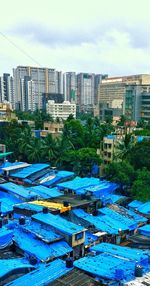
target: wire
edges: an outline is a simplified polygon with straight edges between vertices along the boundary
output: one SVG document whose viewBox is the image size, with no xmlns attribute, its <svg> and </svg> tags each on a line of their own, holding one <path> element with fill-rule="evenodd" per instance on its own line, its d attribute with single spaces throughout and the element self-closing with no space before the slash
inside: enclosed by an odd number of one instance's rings
<svg viewBox="0 0 150 286">
<path fill-rule="evenodd" d="M 38 62 L 31 56 L 17 45 L 4 34 L 1 32 L 0 33 L 3 38 L 4 38 L 10 43 L 17 49 L 27 57 L 30 59 L 39 66 L 42 67 L 42 65 Z"/>
</svg>

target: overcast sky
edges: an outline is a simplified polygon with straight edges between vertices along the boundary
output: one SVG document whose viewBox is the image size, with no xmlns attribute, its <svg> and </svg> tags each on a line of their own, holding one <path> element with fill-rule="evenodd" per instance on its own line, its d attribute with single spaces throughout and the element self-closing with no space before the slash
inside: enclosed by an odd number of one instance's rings
<svg viewBox="0 0 150 286">
<path fill-rule="evenodd" d="M 150 73 L 150 0 L 106 0 L 44 0 L 40 1 L 36 0 L 28 0 L 24 1 L 16 0 L 1 1 L 0 33 L 0 75 L 4 72 L 8 72 L 12 73 L 12 68 L 19 65 L 42 66 L 64 71 L 107 73 L 112 76 L 119 75 L 146 73 Z"/>
</svg>

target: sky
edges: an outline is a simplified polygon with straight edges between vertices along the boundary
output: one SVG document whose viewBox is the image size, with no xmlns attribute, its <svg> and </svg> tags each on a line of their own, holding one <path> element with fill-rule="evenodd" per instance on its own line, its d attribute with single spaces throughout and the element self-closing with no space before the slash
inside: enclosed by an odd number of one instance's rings
<svg viewBox="0 0 150 286">
<path fill-rule="evenodd" d="M 0 34 L 0 75 L 5 72 L 12 73 L 12 69 L 19 65 L 48 67 L 64 72 L 68 71 L 102 73 L 111 76 L 146 73 L 150 73 L 150 0 L 106 0 L 45 0 L 40 1 L 30 0 L 22 1 L 18 0 L 8 1 L 1 1 Z"/>
</svg>

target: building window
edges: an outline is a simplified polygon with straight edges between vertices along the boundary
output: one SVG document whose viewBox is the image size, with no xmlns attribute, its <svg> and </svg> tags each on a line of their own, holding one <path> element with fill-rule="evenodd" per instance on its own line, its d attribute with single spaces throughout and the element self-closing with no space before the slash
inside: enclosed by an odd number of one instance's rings
<svg viewBox="0 0 150 286">
<path fill-rule="evenodd" d="M 75 239 L 76 241 L 82 239 L 83 237 L 83 232 L 75 234 Z"/>
</svg>

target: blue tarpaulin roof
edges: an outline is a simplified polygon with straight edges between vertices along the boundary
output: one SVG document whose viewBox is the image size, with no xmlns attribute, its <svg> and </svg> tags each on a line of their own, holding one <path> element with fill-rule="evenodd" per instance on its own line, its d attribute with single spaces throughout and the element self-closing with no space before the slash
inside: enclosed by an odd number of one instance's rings
<svg viewBox="0 0 150 286">
<path fill-rule="evenodd" d="M 64 261 L 60 260 L 61 259 L 56 259 L 55 261 L 44 264 L 39 265 L 38 269 L 27 274 L 5 285 L 8 286 L 32 286 L 30 285 L 37 286 L 43 286 L 47 285 L 51 282 L 55 280 L 65 274 L 71 270 L 73 269 L 71 268 L 67 268 Z"/>
<path fill-rule="evenodd" d="M 134 274 L 135 268 L 135 264 L 132 260 L 132 262 L 114 257 L 108 254 L 100 254 L 93 257 L 89 256 L 79 259 L 74 262 L 74 266 L 80 269 L 89 273 L 98 278 L 105 278 L 105 279 L 121 281 L 121 280 L 128 281 L 129 281 L 135 278 Z"/>
<path fill-rule="evenodd" d="M 87 213 L 81 209 L 76 209 L 72 211 L 75 215 L 84 220 L 89 222 L 90 224 L 94 225 L 97 230 L 100 230 L 106 232 L 110 234 L 118 234 L 118 231 L 121 227 L 123 231 L 129 229 L 125 226 L 120 222 L 120 223 L 110 218 L 108 217 L 110 216 L 94 216 L 90 214 Z"/>
<path fill-rule="evenodd" d="M 41 185 L 38 185 L 33 187 L 28 188 L 28 190 L 35 192 L 39 197 L 47 199 L 50 198 L 61 196 L 64 194 L 57 189 L 58 188 L 53 188 L 51 191 L 51 189 Z"/>
<path fill-rule="evenodd" d="M 139 212 L 148 216 L 150 216 L 150 201 L 148 202 L 147 202 L 142 205 L 138 207 L 138 210 Z"/>
<path fill-rule="evenodd" d="M 49 167 L 49 165 L 47 164 L 32 164 L 34 165 L 25 168 L 20 171 L 16 172 L 10 176 L 12 176 L 18 178 L 24 179 L 37 172 L 44 169 Z"/>
<path fill-rule="evenodd" d="M 99 179 L 91 177 L 92 178 L 84 178 L 76 177 L 76 178 L 70 181 L 61 183 L 56 185 L 59 187 L 57 188 L 64 189 L 70 189 L 74 191 L 78 191 L 85 188 L 92 186 L 98 185 L 100 181 Z"/>
<path fill-rule="evenodd" d="M 91 247 L 90 250 L 96 252 L 96 254 L 105 253 L 111 254 L 111 255 L 128 259 L 130 261 L 134 260 L 136 262 L 144 266 L 148 266 L 148 254 L 145 253 L 145 251 L 138 249 L 129 248 L 129 247 L 120 246 L 108 243 L 101 243 Z"/>
<path fill-rule="evenodd" d="M 66 179 L 71 177 L 74 176 L 74 172 L 64 171 L 58 171 L 57 173 L 53 172 L 52 174 L 52 172 L 46 175 L 40 179 L 40 184 L 47 186 L 50 186 L 55 184 L 59 182 L 63 179 Z"/>
<path fill-rule="evenodd" d="M 59 240 L 63 238 L 63 237 L 50 228 L 49 226 L 41 224 L 35 221 L 32 220 L 24 226 L 21 227 L 26 230 L 28 232 L 33 234 L 40 239 L 48 243 L 53 242 L 57 240 Z"/>
<path fill-rule="evenodd" d="M 105 208 L 101 208 L 97 211 L 100 211 L 98 212 L 104 214 L 108 216 L 116 221 L 116 225 L 118 223 L 122 223 L 122 225 L 126 226 L 126 229 L 133 230 L 137 228 L 137 223 L 133 221 L 133 220 L 126 217 L 125 217 L 119 213 L 116 212 L 111 209 L 110 209 L 106 207 Z M 123 231 L 122 227 L 118 227 L 121 228 Z"/>
<path fill-rule="evenodd" d="M 63 233 L 68 233 L 66 234 L 71 235 L 80 232 L 84 230 L 84 228 L 66 220 L 58 215 L 53 215 L 49 213 L 48 214 L 38 213 L 40 214 L 33 215 L 32 218 L 42 223 L 44 223 L 48 225 L 53 227 Z"/>
<path fill-rule="evenodd" d="M 1 184 L 0 185 L 0 189 L 2 189 L 8 192 L 18 196 L 21 198 L 26 199 L 35 199 L 37 198 L 37 194 L 31 190 L 31 191 L 24 187 L 20 185 L 15 184 L 10 182 L 7 183 Z"/>
<path fill-rule="evenodd" d="M 28 260 L 24 258 L 18 258 L 16 259 L 1 259 L 0 262 L 0 277 L 1 279 L 5 277 L 6 275 L 10 273 L 12 274 L 14 270 L 14 274 L 15 272 L 16 274 L 17 270 L 26 269 L 32 269 L 36 268 L 34 266 L 30 264 Z"/>
<path fill-rule="evenodd" d="M 94 196 L 101 198 L 113 193 L 118 187 L 118 185 L 117 184 L 106 181 L 101 181 L 100 180 L 99 185 L 94 186 L 86 188 L 83 190 L 80 190 L 83 191 L 85 192 L 83 193 L 89 192 Z M 79 194 L 80 192 L 80 191 L 79 189 Z"/>
<path fill-rule="evenodd" d="M 37 212 L 42 212 L 43 208 L 43 206 L 38 205 L 31 203 L 25 202 L 27 203 L 22 203 L 16 204 L 16 207 L 21 210 L 26 210 L 33 211 L 39 213 Z"/>
<path fill-rule="evenodd" d="M 12 231 L 7 229 L 4 227 L 2 227 L 0 233 L 0 250 L 3 249 L 8 246 L 12 243 L 13 232 Z"/>
<path fill-rule="evenodd" d="M 146 236 L 150 236 L 150 224 L 146 224 L 148 225 L 145 225 L 139 228 L 138 230 L 140 234 Z"/>
<path fill-rule="evenodd" d="M 5 193 L 0 191 L 0 206 L 2 214 L 5 215 L 8 213 L 10 213 L 13 211 L 13 207 L 16 203 L 17 204 L 21 202 L 21 200 L 17 198 L 12 195 L 8 194 Z"/>
<path fill-rule="evenodd" d="M 144 204 L 140 201 L 136 200 L 133 201 L 128 204 L 129 209 L 130 208 L 131 208 L 135 209 Z"/>
<path fill-rule="evenodd" d="M 42 261 L 46 261 L 51 259 L 54 258 L 62 256 L 72 251 L 72 248 L 64 241 L 60 241 L 49 244 L 47 244 L 44 242 L 40 240 L 35 238 L 32 234 L 24 232 L 21 228 L 15 228 L 14 231 L 14 237 L 13 239 L 19 248 L 29 255 L 34 255 L 38 260 Z"/>
<path fill-rule="evenodd" d="M 109 204 L 116 203 L 121 200 L 127 197 L 115 194 L 109 194 L 111 195 L 107 195 L 105 198 L 105 196 L 101 198 L 101 200 L 103 203 L 103 205 Z"/>
</svg>

